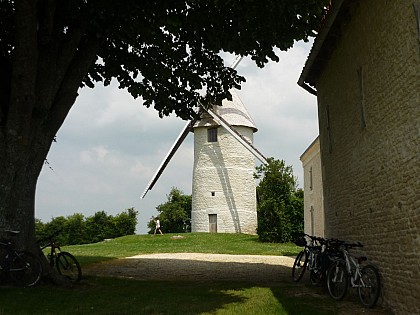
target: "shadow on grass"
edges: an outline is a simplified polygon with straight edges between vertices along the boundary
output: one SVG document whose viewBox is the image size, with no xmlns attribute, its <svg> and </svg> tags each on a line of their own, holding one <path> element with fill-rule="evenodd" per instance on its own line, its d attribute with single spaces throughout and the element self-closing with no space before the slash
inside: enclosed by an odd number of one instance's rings
<svg viewBox="0 0 420 315">
<path fill-rule="evenodd" d="M 163 259 L 141 257 L 143 258 L 117 259 L 105 261 L 95 264 L 90 264 L 85 267 L 86 274 L 94 276 L 102 276 L 121 277 L 142 280 L 188 281 L 228 281 L 262 283 L 274 283 L 290 279 L 291 275 L 291 267 L 278 264 L 239 262 L 233 262 L 181 259 L 173 259 L 167 258 Z"/>
<path fill-rule="evenodd" d="M 98 263 L 103 262 L 114 260 L 117 258 L 113 257 L 95 256 L 85 255 L 75 255 L 76 258 L 80 264 L 83 270 L 84 265 L 85 266 L 87 266 Z"/>
<path fill-rule="evenodd" d="M 44 285 L 33 288 L 0 287 L 0 314 L 139 314 L 199 314 L 214 311 L 228 304 L 243 302 L 244 297 L 236 296 L 222 291 L 220 287 L 213 287 L 208 284 L 196 284 L 184 282 L 156 281 L 156 282 L 100 277 L 87 277 L 83 282 L 71 288 L 66 288 Z"/>
<path fill-rule="evenodd" d="M 302 283 L 293 283 L 290 278 L 291 267 L 258 263 L 216 262 L 176 259 L 153 259 L 149 258 L 133 259 L 116 259 L 104 261 L 104 257 L 97 256 L 88 261 L 102 261 L 101 263 L 90 265 L 83 258 L 78 256 L 82 264 L 84 275 L 82 282 L 70 288 L 45 285 L 32 288 L 0 287 L 0 314 L 157 314 L 229 314 L 233 315 L 286 314 L 337 314 L 336 309 L 325 295 L 314 294 L 313 290 Z"/>
</svg>

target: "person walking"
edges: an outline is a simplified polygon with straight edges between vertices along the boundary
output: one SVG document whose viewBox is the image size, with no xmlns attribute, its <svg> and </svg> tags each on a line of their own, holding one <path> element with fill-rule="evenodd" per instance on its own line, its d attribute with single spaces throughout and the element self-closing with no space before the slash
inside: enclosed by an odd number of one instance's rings
<svg viewBox="0 0 420 315">
<path fill-rule="evenodd" d="M 163 234 L 160 228 L 160 221 L 161 220 L 157 219 L 155 221 L 155 228 L 154 235 L 156 235 L 156 232 L 159 231 L 162 236 Z"/>
</svg>

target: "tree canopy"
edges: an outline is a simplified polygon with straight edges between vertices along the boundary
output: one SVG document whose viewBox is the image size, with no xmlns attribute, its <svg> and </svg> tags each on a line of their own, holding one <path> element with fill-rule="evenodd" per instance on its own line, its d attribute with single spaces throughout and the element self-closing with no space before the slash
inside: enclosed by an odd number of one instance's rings
<svg viewBox="0 0 420 315">
<path fill-rule="evenodd" d="M 230 95 L 228 91 L 231 87 L 238 87 L 244 80 L 235 70 L 225 67 L 219 53 L 223 51 L 250 57 L 261 67 L 270 60 L 278 61 L 273 48 L 285 50 L 292 46 L 295 40 L 307 40 L 319 26 L 326 0 L 239 0 L 225 1 L 165 0 L 155 1 L 121 0 L 1 0 L 0 6 L 0 225 L 25 231 L 20 237 L 23 245 L 32 246 L 35 232 L 34 209 L 36 183 L 52 142 L 78 96 L 79 87 L 93 87 L 97 81 L 108 85 L 114 79 L 135 98 L 141 98 L 145 106 L 155 108 L 161 117 L 173 113 L 185 119 L 195 115 L 195 107 L 199 102 L 205 106 L 217 104 Z"/>
<path fill-rule="evenodd" d="M 304 209 L 303 200 L 303 190 L 296 188 L 296 180 L 291 166 L 287 166 L 283 160 L 277 160 L 269 157 L 267 165 L 258 166 L 256 169 L 255 177 L 260 179 L 257 189 L 258 203 L 257 210 L 258 222 L 257 233 L 261 241 L 268 242 L 287 242 L 292 240 L 299 233 L 303 232 Z"/>
</svg>

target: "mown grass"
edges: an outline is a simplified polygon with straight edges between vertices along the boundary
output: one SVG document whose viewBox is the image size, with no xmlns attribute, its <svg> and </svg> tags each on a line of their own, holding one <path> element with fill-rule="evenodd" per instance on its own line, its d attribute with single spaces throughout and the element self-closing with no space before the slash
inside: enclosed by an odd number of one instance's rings
<svg viewBox="0 0 420 315">
<path fill-rule="evenodd" d="M 206 253 L 233 254 L 264 255 L 277 255 L 296 256 L 301 249 L 292 243 L 281 244 L 275 243 L 260 243 L 256 235 L 236 234 L 208 233 L 188 233 L 180 234 L 181 238 L 173 237 L 177 235 L 172 234 L 156 235 L 136 235 L 128 236 L 93 244 L 70 246 L 63 249 L 69 251 L 78 257 L 82 264 L 87 264 L 109 259 L 131 256 L 139 254 L 160 253 L 181 253 L 185 252 Z"/>
<path fill-rule="evenodd" d="M 150 314 L 191 314 L 242 315 L 297 314 L 301 315 L 338 314 L 339 305 L 331 300 L 325 293 L 301 283 L 297 284 L 289 282 L 266 285 L 251 283 L 226 282 L 146 281 L 130 279 L 89 276 L 84 278 L 81 282 L 71 287 L 56 286 L 44 283 L 34 288 L 21 288 L 10 286 L 0 286 L 0 315 L 17 314 Z M 232 234 L 182 234 L 183 238 L 171 238 L 175 235 L 154 236 L 148 235 L 124 237 L 99 243 L 79 246 L 69 246 L 63 249 L 73 253 L 80 261 L 82 268 L 94 262 L 145 253 L 154 253 L 189 252 L 270 255 L 295 255 L 301 249 L 292 244 L 268 244 L 260 243 L 255 236 Z"/>
<path fill-rule="evenodd" d="M 240 314 L 244 315 L 291 314 L 313 315 L 320 314 L 331 314 L 331 309 L 321 305 L 319 299 L 309 296 L 288 296 L 283 286 L 265 286 L 242 283 L 228 283 L 224 282 L 210 283 L 173 282 L 153 281 L 139 281 L 126 279 L 93 277 L 86 279 L 80 284 L 72 288 L 68 288 L 44 285 L 33 288 L 0 287 L 0 314 L 107 314 L 183 314 L 187 315 L 200 314 L 235 315 Z"/>
</svg>

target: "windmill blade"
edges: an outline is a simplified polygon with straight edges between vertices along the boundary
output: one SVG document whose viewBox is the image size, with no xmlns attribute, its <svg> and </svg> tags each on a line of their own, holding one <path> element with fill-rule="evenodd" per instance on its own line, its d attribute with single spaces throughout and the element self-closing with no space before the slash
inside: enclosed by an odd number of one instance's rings
<svg viewBox="0 0 420 315">
<path fill-rule="evenodd" d="M 190 131 L 196 120 L 190 120 L 185 126 L 175 141 L 171 148 L 162 162 L 156 172 L 147 186 L 141 197 L 142 200 L 150 189 L 151 190 L 161 175 L 171 159 L 184 140 L 187 136 Z"/>
<path fill-rule="evenodd" d="M 242 60 L 243 58 L 243 56 L 237 56 L 237 57 L 233 63 L 231 67 L 233 69 L 235 69 Z"/>
<path fill-rule="evenodd" d="M 223 127 L 237 140 L 248 150 L 259 160 L 264 164 L 268 164 L 268 163 L 265 157 L 250 143 L 241 135 L 234 129 L 232 127 L 228 122 L 219 115 L 212 111 L 213 110 L 208 109 L 207 111 L 212 117 L 215 121 Z"/>
<path fill-rule="evenodd" d="M 193 119 L 187 123 L 182 131 L 174 143 L 171 148 L 147 186 L 141 197 L 142 200 L 146 195 L 149 190 L 151 190 L 161 175 L 171 159 L 188 134 L 191 130 L 193 125 L 195 124 L 198 119 Z M 249 143 L 238 133 L 229 126 L 229 124 L 225 121 L 227 125 L 226 129 L 230 132 L 236 132 L 236 137 L 239 137 L 243 140 L 237 140 L 241 142 L 245 142 L 244 146 L 248 148 L 249 146 L 251 147 L 250 151 L 253 152 L 253 151 L 258 152 L 259 157 L 253 153 L 258 158 L 264 163 L 263 160 L 266 161 L 264 157 Z M 242 56 L 238 56 L 235 60 L 231 67 L 232 69 L 236 68 L 243 58 Z M 262 161 L 260 157 L 264 158 Z M 222 119 L 221 117 L 218 118 Z"/>
</svg>

